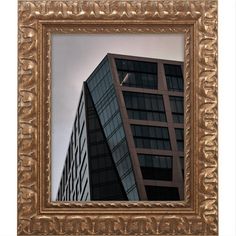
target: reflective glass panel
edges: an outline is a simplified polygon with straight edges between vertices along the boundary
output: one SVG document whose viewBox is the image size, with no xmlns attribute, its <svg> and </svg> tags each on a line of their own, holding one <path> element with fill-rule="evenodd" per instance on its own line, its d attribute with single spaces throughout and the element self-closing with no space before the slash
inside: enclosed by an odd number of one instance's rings
<svg viewBox="0 0 236 236">
<path fill-rule="evenodd" d="M 120 85 L 123 86 L 135 87 L 153 89 L 157 89 L 157 65 L 156 63 L 140 61 L 121 59 L 115 59 L 116 64 L 120 82 Z"/>
</svg>

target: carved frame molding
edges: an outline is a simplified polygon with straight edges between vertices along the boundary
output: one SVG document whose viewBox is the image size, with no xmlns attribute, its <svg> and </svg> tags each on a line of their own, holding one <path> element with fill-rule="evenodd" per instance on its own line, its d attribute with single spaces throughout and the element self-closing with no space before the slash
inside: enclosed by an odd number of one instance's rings
<svg viewBox="0 0 236 236">
<path fill-rule="evenodd" d="M 217 42 L 217 0 L 164 0 L 136 1 L 132 0 L 120 1 L 116 0 L 88 1 L 19 0 L 18 65 L 18 235 L 146 235 L 217 235 L 218 231 L 217 186 Z M 89 202 L 84 203 L 76 202 L 50 202 L 50 152 L 51 136 L 50 132 L 51 110 L 51 33 L 77 34 L 90 33 L 111 33 L 115 34 L 130 33 L 181 33 L 185 34 L 185 146 L 185 200 L 174 202 Z"/>
</svg>

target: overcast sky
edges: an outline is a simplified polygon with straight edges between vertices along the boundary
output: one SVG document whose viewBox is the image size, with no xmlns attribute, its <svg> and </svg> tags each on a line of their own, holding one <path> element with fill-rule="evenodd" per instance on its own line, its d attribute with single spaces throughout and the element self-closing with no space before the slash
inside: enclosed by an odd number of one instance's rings
<svg viewBox="0 0 236 236">
<path fill-rule="evenodd" d="M 52 181 L 52 200 L 56 199 L 57 190 L 59 184 L 71 133 L 83 81 L 85 81 L 107 53 L 114 53 L 130 55 L 182 61 L 184 60 L 184 34 L 93 34 L 82 34 L 70 35 L 56 34 L 52 36 Z"/>
</svg>

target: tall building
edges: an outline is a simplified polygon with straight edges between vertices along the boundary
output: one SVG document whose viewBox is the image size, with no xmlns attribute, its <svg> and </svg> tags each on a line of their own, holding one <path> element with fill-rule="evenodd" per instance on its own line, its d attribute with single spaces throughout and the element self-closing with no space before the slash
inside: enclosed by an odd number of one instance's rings
<svg viewBox="0 0 236 236">
<path fill-rule="evenodd" d="M 174 61 L 120 55 L 108 54 L 83 84 L 66 158 L 56 200 L 64 201 L 113 200 L 159 200 L 184 200 L 184 117 L 183 94 L 184 87 L 183 76 L 183 63 Z"/>
</svg>

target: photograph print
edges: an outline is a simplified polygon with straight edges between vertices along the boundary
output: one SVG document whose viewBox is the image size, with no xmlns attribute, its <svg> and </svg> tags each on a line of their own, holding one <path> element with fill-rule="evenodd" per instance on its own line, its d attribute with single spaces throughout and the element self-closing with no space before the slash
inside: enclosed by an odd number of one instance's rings
<svg viewBox="0 0 236 236">
<path fill-rule="evenodd" d="M 52 157 L 51 176 L 51 201 L 184 201 L 184 195 L 184 38 L 184 34 L 80 34 L 74 35 L 52 34 L 52 114 L 51 123 L 52 127 L 51 136 Z"/>
</svg>

